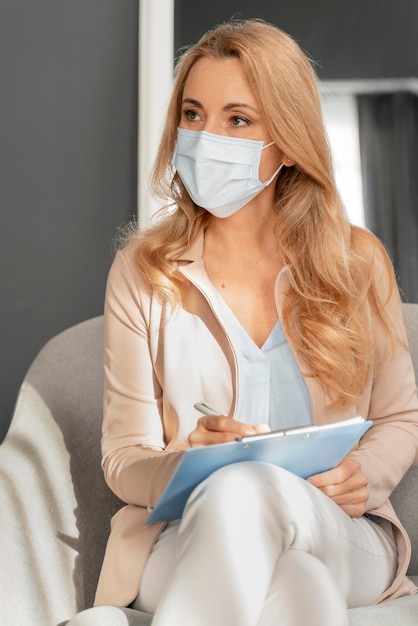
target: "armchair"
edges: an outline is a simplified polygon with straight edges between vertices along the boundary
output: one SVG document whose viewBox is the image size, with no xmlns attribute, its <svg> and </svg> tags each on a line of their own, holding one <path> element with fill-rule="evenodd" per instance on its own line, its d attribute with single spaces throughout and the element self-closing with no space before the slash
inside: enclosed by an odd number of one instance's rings
<svg viewBox="0 0 418 626">
<path fill-rule="evenodd" d="M 100 438 L 102 410 L 102 317 L 97 317 L 71 327 L 50 340 L 36 357 L 20 388 L 11 427 L 0 448 L 0 560 L 0 623 L 10 626 L 150 626 L 151 616 L 127 608 L 107 607 L 91 608 L 109 529 L 109 520 L 121 504 L 105 485 L 100 466 Z M 418 593 L 376 606 L 350 609 L 350 626 L 412 626 L 418 624 Z M 393 494 L 393 503 L 411 538 L 414 550 L 408 574 L 418 582 L 418 466 L 410 470 Z M 408 330 L 415 367 L 418 374 L 418 305 L 405 305 Z"/>
</svg>

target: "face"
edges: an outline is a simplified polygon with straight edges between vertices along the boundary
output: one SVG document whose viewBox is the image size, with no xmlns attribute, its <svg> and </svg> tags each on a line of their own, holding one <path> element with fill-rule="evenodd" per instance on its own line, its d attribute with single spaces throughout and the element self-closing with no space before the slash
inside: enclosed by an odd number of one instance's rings
<svg viewBox="0 0 418 626">
<path fill-rule="evenodd" d="M 183 94 L 180 127 L 191 130 L 208 132 L 219 135 L 255 140 L 262 140 L 266 146 L 271 141 L 264 120 L 253 92 L 244 74 L 240 61 L 235 58 L 231 58 L 220 60 L 209 58 L 202 58 L 196 62 L 190 71 L 185 84 Z M 260 181 L 264 181 L 271 177 L 283 160 L 282 156 L 274 145 L 263 150 L 259 170 Z"/>
</svg>

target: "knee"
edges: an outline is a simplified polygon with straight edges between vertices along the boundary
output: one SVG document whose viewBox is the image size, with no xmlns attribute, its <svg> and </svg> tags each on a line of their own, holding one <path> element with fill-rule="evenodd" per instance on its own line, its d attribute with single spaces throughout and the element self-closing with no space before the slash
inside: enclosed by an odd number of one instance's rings
<svg viewBox="0 0 418 626">
<path fill-rule="evenodd" d="M 256 462 L 238 462 L 223 467 L 211 474 L 197 489 L 201 488 L 215 497 L 219 495 L 223 498 L 232 496 L 245 499 L 258 498 L 263 491 L 263 487 L 266 481 L 266 471 L 269 464 Z"/>
<path fill-rule="evenodd" d="M 301 482 L 300 478 L 281 468 L 268 463 L 251 461 L 231 464 L 221 468 L 212 474 L 195 489 L 189 499 L 189 504 L 199 502 L 199 506 L 206 506 L 212 510 L 222 511 L 231 510 L 239 514 L 245 514 L 251 511 L 269 508 L 269 501 L 274 508 L 281 501 L 281 509 L 286 508 L 286 504 L 289 500 L 288 495 L 295 492 L 295 482 Z M 282 492 L 283 498 L 279 497 Z"/>
<path fill-rule="evenodd" d="M 187 508 L 193 507 L 206 508 L 210 511 L 225 511 L 230 510 L 236 513 L 245 513 L 245 510 L 250 509 L 263 498 L 263 475 L 258 466 L 262 464 L 254 462 L 239 462 L 222 467 L 213 473 L 195 488 L 189 499 Z"/>
<path fill-rule="evenodd" d="M 199 508 L 206 508 L 210 511 L 229 511 L 236 515 L 249 515 L 253 512 L 262 510 L 275 515 L 277 519 L 289 522 L 298 519 L 311 519 L 316 500 L 315 495 L 317 490 L 303 479 L 282 468 L 266 462 L 251 461 L 231 464 L 221 468 L 213 473 L 204 481 L 198 485 L 191 495 L 188 502 L 188 508 L 193 505 Z"/>
</svg>

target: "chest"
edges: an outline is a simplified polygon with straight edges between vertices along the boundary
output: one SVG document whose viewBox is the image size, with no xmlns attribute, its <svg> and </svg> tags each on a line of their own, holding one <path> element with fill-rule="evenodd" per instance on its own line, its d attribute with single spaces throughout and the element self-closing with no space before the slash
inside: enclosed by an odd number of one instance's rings
<svg viewBox="0 0 418 626">
<path fill-rule="evenodd" d="M 269 335 L 278 318 L 278 313 L 274 296 L 274 287 L 278 271 L 277 266 L 271 267 L 267 266 L 257 267 L 246 266 L 243 262 L 241 267 L 220 267 L 207 269 L 210 280 L 253 341 L 258 347 L 262 346 Z"/>
<path fill-rule="evenodd" d="M 173 422 L 167 417 L 167 435 L 170 439 L 171 429 L 180 427 L 176 416 L 182 415 L 181 428 L 188 432 L 197 416 L 192 404 L 203 399 L 232 417 L 236 417 L 238 397 L 236 393 L 246 382 L 236 380 L 240 373 L 237 369 L 236 355 L 231 347 L 231 339 L 228 335 L 223 314 L 213 290 L 214 284 L 209 282 L 202 262 L 183 269 L 183 273 L 190 279 L 190 286 L 181 309 L 172 317 L 161 316 L 160 305 L 154 300 L 150 312 L 149 347 L 157 382 L 164 390 L 165 413 L 173 412 Z M 289 344 L 308 389 L 311 401 L 313 423 L 319 424 L 346 419 L 357 414 L 367 414 L 368 395 L 371 389 L 366 390 L 360 406 L 336 411 L 327 407 L 328 399 L 316 378 L 310 375 L 305 363 Z M 259 315 L 255 328 L 260 330 L 260 310 L 264 315 L 264 332 L 266 339 L 278 318 L 273 296 L 277 290 L 278 306 L 281 302 L 281 294 L 287 288 L 283 276 L 277 278 L 277 285 L 271 283 L 268 296 L 273 304 L 274 312 L 270 317 L 261 309 L 250 307 L 254 317 L 247 317 L 250 321 Z M 246 293 L 249 301 L 256 300 L 253 289 L 248 294 L 244 288 L 238 294 L 238 302 L 246 308 Z M 257 345 L 265 343 L 264 336 Z"/>
</svg>

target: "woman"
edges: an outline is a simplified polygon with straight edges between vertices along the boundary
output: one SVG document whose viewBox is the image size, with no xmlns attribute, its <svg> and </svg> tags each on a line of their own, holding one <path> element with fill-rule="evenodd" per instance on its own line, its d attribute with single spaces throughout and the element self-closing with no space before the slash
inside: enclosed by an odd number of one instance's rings
<svg viewBox="0 0 418 626">
<path fill-rule="evenodd" d="M 166 124 L 153 175 L 154 189 L 170 203 L 165 215 L 149 231 L 136 235 L 117 255 L 109 275 L 105 312 L 105 409 L 102 446 L 104 475 L 111 489 L 127 504 L 114 517 L 95 604 L 129 605 L 153 613 L 155 626 L 269 625 L 274 624 L 348 625 L 347 609 L 417 591 L 405 575 L 410 557 L 409 541 L 387 498 L 417 457 L 418 405 L 414 375 L 406 340 L 400 302 L 391 265 L 380 243 L 368 232 L 349 225 L 335 186 L 330 155 L 321 118 L 315 73 L 295 42 L 277 28 L 258 20 L 227 23 L 208 33 L 180 59 Z M 167 524 L 143 524 L 173 472 L 185 447 L 216 444 L 273 428 L 337 422 L 359 414 L 373 421 L 373 426 L 337 468 L 304 480 L 268 463 L 239 463 L 218 470 L 193 491 L 181 520 Z M 193 405 L 203 399 L 220 414 L 200 416 Z"/>
</svg>

